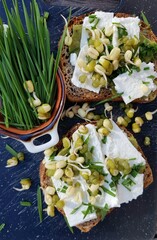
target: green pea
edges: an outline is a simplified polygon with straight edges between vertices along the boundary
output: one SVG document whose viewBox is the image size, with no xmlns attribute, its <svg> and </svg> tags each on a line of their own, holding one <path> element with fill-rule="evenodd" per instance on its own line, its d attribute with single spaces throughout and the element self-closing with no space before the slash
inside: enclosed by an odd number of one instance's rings
<svg viewBox="0 0 157 240">
<path fill-rule="evenodd" d="M 140 174 L 144 173 L 146 167 L 145 166 L 144 164 L 140 169 L 139 172 Z"/>
<path fill-rule="evenodd" d="M 66 149 L 70 147 L 70 140 L 66 137 L 65 136 L 62 140 L 63 144 L 63 147 Z"/>
<path fill-rule="evenodd" d="M 93 184 L 99 184 L 99 178 L 93 178 L 92 183 Z"/>
<path fill-rule="evenodd" d="M 50 177 L 54 176 L 56 170 L 54 169 L 48 169 L 46 170 L 46 174 L 49 178 Z"/>
<path fill-rule="evenodd" d="M 65 175 L 70 178 L 74 176 L 74 174 L 71 168 L 69 167 L 68 166 L 65 170 Z"/>
<path fill-rule="evenodd" d="M 113 160 L 112 159 L 108 159 L 107 162 L 107 167 L 110 168 L 114 169 L 115 168 L 115 164 Z"/>
<path fill-rule="evenodd" d="M 59 201 L 59 198 L 57 194 L 56 194 L 52 196 L 52 204 L 56 205 L 55 204 Z"/>
<path fill-rule="evenodd" d="M 124 169 L 128 169 L 130 166 L 127 160 L 123 160 L 122 159 L 121 164 L 124 168 Z"/>
<path fill-rule="evenodd" d="M 91 192 L 91 196 L 97 196 L 99 191 L 98 190 L 94 190 L 96 191 Z"/>
<path fill-rule="evenodd" d="M 94 45 L 94 42 L 95 40 L 91 38 L 88 40 L 88 45 L 91 46 L 89 45 Z"/>
<path fill-rule="evenodd" d="M 89 151 L 85 153 L 85 158 L 89 161 L 91 161 L 93 157 L 91 151 L 90 153 Z"/>
<path fill-rule="evenodd" d="M 79 136 L 75 143 L 75 148 L 79 147 L 83 145 L 83 139 L 80 137 Z"/>
<path fill-rule="evenodd" d="M 75 187 L 80 187 L 82 185 L 78 182 L 76 182 L 74 186 Z"/>
<path fill-rule="evenodd" d="M 100 119 L 101 117 L 101 116 L 97 114 L 95 115 L 94 115 L 93 119 L 96 121 Z"/>
<path fill-rule="evenodd" d="M 98 79 L 96 79 L 92 81 L 92 85 L 95 89 L 96 88 L 100 86 L 100 80 Z"/>
<path fill-rule="evenodd" d="M 86 118 L 90 120 L 94 119 L 94 113 L 93 112 L 89 112 L 86 117 Z"/>
<path fill-rule="evenodd" d="M 144 143 L 145 146 L 149 146 L 150 144 L 150 138 L 149 137 L 145 137 L 144 142 Z"/>
<path fill-rule="evenodd" d="M 85 180 L 88 180 L 89 179 L 89 175 L 86 173 L 81 171 L 80 174 Z"/>
<path fill-rule="evenodd" d="M 88 77 L 84 74 L 85 75 L 81 75 L 79 76 L 79 80 L 81 83 L 85 83 L 85 82 L 87 78 Z"/>
<path fill-rule="evenodd" d="M 117 176 L 119 172 L 117 169 L 111 168 L 109 170 L 112 176 Z"/>
<path fill-rule="evenodd" d="M 65 156 L 69 151 L 69 149 L 67 148 L 63 148 L 58 154 L 58 155 Z"/>
<path fill-rule="evenodd" d="M 97 178 L 99 178 L 99 172 L 95 171 L 92 173 L 92 177 L 93 176 Z"/>
<path fill-rule="evenodd" d="M 71 159 L 69 160 L 74 160 L 72 161 L 76 160 L 77 156 L 75 154 L 71 154 L 69 158 Z"/>
<path fill-rule="evenodd" d="M 127 168 L 129 169 L 124 169 L 123 171 L 124 175 L 128 175 L 131 171 L 131 167 Z"/>
<path fill-rule="evenodd" d="M 104 180 L 105 177 L 104 176 L 100 174 L 99 176 L 99 180 L 100 182 Z"/>
<path fill-rule="evenodd" d="M 92 60 L 86 65 L 85 70 L 89 72 L 90 72 L 90 73 L 94 71 L 94 68 L 96 64 L 96 61 L 94 60 Z"/>
<path fill-rule="evenodd" d="M 82 147 L 82 149 L 80 151 L 81 154 L 83 154 L 87 152 L 88 150 L 88 145 L 86 144 L 85 143 Z"/>
<path fill-rule="evenodd" d="M 17 152 L 17 157 L 19 161 L 23 161 L 24 159 L 24 153 L 23 152 L 19 152 L 18 154 Z"/>
<path fill-rule="evenodd" d="M 103 126 L 103 120 L 105 119 L 99 119 L 97 122 L 97 127 L 99 128 Z"/>
<path fill-rule="evenodd" d="M 124 120 L 128 123 L 132 122 L 131 121 L 131 120 L 128 116 L 124 116 Z"/>
<path fill-rule="evenodd" d="M 63 208 L 65 204 L 63 200 L 60 200 L 56 202 L 56 207 L 59 209 L 63 209 Z"/>
</svg>

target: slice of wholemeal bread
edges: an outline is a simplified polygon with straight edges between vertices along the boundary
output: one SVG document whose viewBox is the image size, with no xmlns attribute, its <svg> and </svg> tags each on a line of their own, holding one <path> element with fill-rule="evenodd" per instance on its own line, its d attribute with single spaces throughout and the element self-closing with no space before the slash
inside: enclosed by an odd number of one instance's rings
<svg viewBox="0 0 157 240">
<path fill-rule="evenodd" d="M 153 178 L 152 171 L 148 162 L 140 146 L 138 144 L 137 146 L 137 150 L 141 153 L 143 158 L 146 160 L 146 166 L 144 174 L 144 188 L 148 187 L 153 181 Z M 46 170 L 45 165 L 41 161 L 39 173 L 40 177 L 40 184 L 42 188 L 42 189 L 46 189 L 47 186 L 52 186 L 52 182 L 50 178 L 47 176 L 46 175 Z M 89 231 L 101 221 L 101 216 L 98 216 L 97 219 L 92 220 L 76 226 L 78 228 L 83 232 L 87 232 Z M 80 125 L 81 124 L 77 124 L 71 129 L 70 129 L 66 135 L 66 137 L 68 137 L 70 139 L 73 133 L 77 130 Z M 122 127 L 123 131 L 127 134 L 128 138 L 133 136 L 126 128 Z M 61 141 L 57 144 L 57 148 L 60 149 L 62 148 L 62 141 Z M 64 215 L 65 215 L 63 210 L 61 210 L 57 209 Z M 108 213 L 109 214 L 113 209 L 110 209 Z M 95 124 L 94 121 L 93 124 Z M 84 124 L 86 124 L 85 122 Z"/>
<path fill-rule="evenodd" d="M 71 64 L 70 62 L 70 58 L 69 49 L 68 47 L 64 45 L 62 52 L 60 63 L 61 68 L 65 78 L 65 82 L 67 98 L 71 101 L 74 102 L 83 102 L 87 101 L 91 102 L 95 101 L 99 101 L 113 97 L 113 95 L 110 89 L 102 88 L 104 87 L 101 88 L 99 93 L 96 93 L 83 88 L 79 88 L 72 83 L 71 80 L 73 74 L 74 68 Z M 149 27 L 142 21 L 141 20 L 140 30 L 145 36 L 146 37 L 151 40 L 157 42 L 157 38 L 153 32 L 150 27 Z M 82 24 L 85 17 L 86 16 L 90 14 L 85 15 L 87 14 L 72 18 L 69 23 L 68 28 L 71 35 L 73 30 L 73 25 Z M 157 90 L 153 92 L 147 97 L 143 97 L 139 99 L 134 100 L 134 102 L 145 103 L 153 101 L 156 98 L 157 94 Z M 128 14 L 122 13 L 118 13 L 114 16 L 119 17 L 127 17 L 131 16 Z M 121 97 L 117 97 L 112 101 L 121 101 L 122 99 Z M 155 66 L 155 70 L 157 71 L 157 61 L 154 62 Z"/>
</svg>

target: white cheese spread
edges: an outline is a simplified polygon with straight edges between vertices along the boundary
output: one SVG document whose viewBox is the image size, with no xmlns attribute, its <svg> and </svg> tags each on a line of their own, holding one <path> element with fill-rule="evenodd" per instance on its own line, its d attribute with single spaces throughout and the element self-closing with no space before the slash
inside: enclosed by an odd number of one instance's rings
<svg viewBox="0 0 157 240">
<path fill-rule="evenodd" d="M 56 180 L 53 176 L 52 178 L 52 181 L 57 191 L 57 193 L 60 199 L 64 200 L 65 204 L 64 208 L 63 209 L 66 215 L 68 222 L 71 227 L 74 226 L 75 226 L 84 222 L 92 220 L 97 218 L 97 216 L 95 212 L 88 214 L 84 219 L 84 214 L 81 212 L 87 210 L 87 206 L 75 201 L 74 195 L 69 197 L 64 193 L 60 191 L 59 190 L 66 184 L 62 181 L 60 180 Z M 89 198 L 87 192 L 88 191 L 83 191 L 83 189 L 81 189 L 82 199 L 84 203 L 88 204 L 89 202 Z M 87 185 L 84 179 L 83 179 L 80 175 L 79 180 L 85 186 Z M 80 205 L 80 208 L 74 213 L 73 214 L 73 210 L 79 207 Z M 75 192 L 75 198 L 76 196 L 77 192 L 76 194 Z"/>
<path fill-rule="evenodd" d="M 140 19 L 137 17 L 132 17 L 122 18 L 114 17 L 112 22 L 113 24 L 113 34 L 112 43 L 114 47 L 115 47 L 119 46 L 118 35 L 118 31 L 117 27 L 119 26 L 120 27 L 125 27 L 127 31 L 128 37 L 130 38 L 137 37 L 135 38 L 139 39 L 140 27 L 139 28 Z M 119 24 L 121 25 L 118 25 Z"/>
<path fill-rule="evenodd" d="M 156 90 L 157 88 L 153 81 L 156 77 L 157 79 L 157 72 L 154 71 L 154 64 L 152 63 L 148 63 L 143 62 L 141 65 L 141 68 L 139 72 L 138 72 L 135 70 L 134 69 L 131 75 L 129 72 L 126 72 L 117 76 L 117 77 L 113 79 L 114 85 L 115 83 L 115 88 L 118 93 L 123 93 L 122 96 L 123 99 L 126 104 L 127 104 L 138 98 L 140 98 L 144 96 L 148 96 L 151 92 Z"/>
<path fill-rule="evenodd" d="M 101 30 L 107 27 L 111 27 L 112 25 L 112 20 L 114 16 L 114 14 L 109 12 L 96 11 L 94 14 L 99 20 L 98 25 L 97 23 L 97 28 L 101 29 Z M 82 32 L 80 44 L 80 49 L 85 45 L 87 45 L 88 41 L 88 36 L 89 38 L 87 31 L 87 29 L 91 29 L 93 24 L 89 22 L 89 17 L 85 17 L 83 21 L 82 30 Z"/>
<path fill-rule="evenodd" d="M 92 85 L 91 76 L 92 78 L 92 73 L 89 73 L 82 70 L 79 65 L 79 61 L 81 60 L 85 62 L 86 64 L 86 61 L 87 63 L 86 58 L 88 47 L 88 45 L 86 45 L 82 47 L 79 53 L 74 70 L 73 75 L 71 81 L 74 85 L 80 88 L 83 88 L 94 92 L 99 93 L 100 89 L 100 87 L 94 88 Z M 86 75 L 86 79 L 85 83 L 82 83 L 79 81 L 79 77 L 82 75 Z"/>
</svg>

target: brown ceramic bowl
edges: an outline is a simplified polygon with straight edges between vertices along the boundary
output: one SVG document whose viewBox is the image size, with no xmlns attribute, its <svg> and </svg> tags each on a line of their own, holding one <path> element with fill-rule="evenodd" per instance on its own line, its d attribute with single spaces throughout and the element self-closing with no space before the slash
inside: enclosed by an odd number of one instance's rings
<svg viewBox="0 0 157 240">
<path fill-rule="evenodd" d="M 57 85 L 56 102 L 52 112 L 51 118 L 46 122 L 45 122 L 40 125 L 29 130 L 21 130 L 17 128 L 13 127 L 6 128 L 8 127 L 4 126 L 6 125 L 0 124 L 0 134 L 3 134 L 15 139 L 16 139 L 22 142 L 30 152 L 39 152 L 44 150 L 54 145 L 58 142 L 59 138 L 57 129 L 59 120 L 61 116 L 62 112 L 64 108 L 66 98 L 64 81 L 64 77 L 60 69 L 59 69 L 56 76 L 56 81 Z M 43 144 L 39 146 L 34 145 L 33 141 L 41 136 L 45 135 L 46 134 L 52 135 L 51 136 L 51 140 L 47 143 Z M 2 121 L 2 115 L 0 115 L 0 121 Z"/>
</svg>

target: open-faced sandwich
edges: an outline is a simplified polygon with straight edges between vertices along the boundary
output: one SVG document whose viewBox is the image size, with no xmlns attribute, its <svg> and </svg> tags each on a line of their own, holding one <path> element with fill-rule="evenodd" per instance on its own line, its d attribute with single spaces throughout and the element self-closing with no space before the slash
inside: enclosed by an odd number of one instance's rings
<svg viewBox="0 0 157 240">
<path fill-rule="evenodd" d="M 116 207 L 120 207 L 122 203 L 127 203 L 136 198 L 143 193 L 143 189 L 153 182 L 153 178 L 151 169 L 141 149 L 132 134 L 123 128 L 119 128 L 117 124 L 112 119 L 101 119 L 96 122 L 78 124 L 72 128 L 62 140 L 54 147 L 45 151 L 45 157 L 40 166 L 40 182 L 45 197 L 45 201 L 47 205 L 47 214 L 54 217 L 54 206 L 64 215 L 70 227 L 76 226 L 83 232 L 87 232 L 101 221 L 109 213 Z"/>
<path fill-rule="evenodd" d="M 116 14 L 107 12 L 97 11 L 95 13 L 75 17 L 68 23 L 68 33 L 62 53 L 61 62 L 61 68 L 65 77 L 66 90 L 68 99 L 75 102 L 86 101 L 98 101 L 112 97 L 116 100 L 122 100 L 127 104 L 130 102 L 134 101 L 142 103 L 154 100 L 157 94 L 157 87 L 156 83 L 157 71 L 157 38 L 152 31 L 149 25 L 147 25 L 137 17 L 131 16 L 127 14 L 120 13 Z"/>
</svg>

